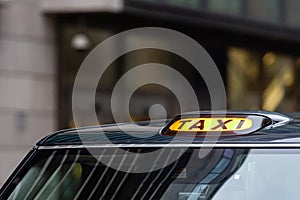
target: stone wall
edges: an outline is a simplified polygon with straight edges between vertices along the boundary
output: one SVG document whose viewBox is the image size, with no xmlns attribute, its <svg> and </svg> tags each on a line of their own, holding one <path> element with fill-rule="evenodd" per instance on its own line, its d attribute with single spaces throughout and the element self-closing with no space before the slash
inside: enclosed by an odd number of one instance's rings
<svg viewBox="0 0 300 200">
<path fill-rule="evenodd" d="M 15 167 L 40 138 L 53 131 L 57 128 L 57 107 L 56 103 L 57 99 L 57 57 L 55 24 L 53 20 L 45 15 L 41 12 L 39 0 L 8 0 L 0 2 L 0 158 L 1 162 L 0 167 L 0 184 L 1 186 Z"/>
</svg>

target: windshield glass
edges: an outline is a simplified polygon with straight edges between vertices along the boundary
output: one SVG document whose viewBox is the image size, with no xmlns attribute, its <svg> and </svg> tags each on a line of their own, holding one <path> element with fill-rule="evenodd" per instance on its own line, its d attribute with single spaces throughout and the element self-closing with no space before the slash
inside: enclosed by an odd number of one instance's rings
<svg viewBox="0 0 300 200">
<path fill-rule="evenodd" d="M 157 149 L 128 149 L 129 151 L 138 153 L 135 157 L 128 156 L 124 157 L 118 153 L 118 149 L 93 149 L 93 153 L 97 153 L 97 159 L 84 149 L 62 150 L 39 150 L 32 160 L 17 174 L 5 194 L 7 199 L 44 199 L 56 200 L 67 199 L 164 199 L 169 200 L 177 199 L 182 200 L 213 199 L 217 200 L 226 199 L 279 199 L 298 199 L 299 190 L 297 184 L 300 177 L 300 150 L 292 149 L 213 149 L 207 156 L 199 158 L 199 149 L 189 149 L 177 160 L 164 168 L 146 173 L 133 173 L 140 167 L 136 161 L 146 159 L 145 153 Z M 166 149 L 162 155 L 152 162 L 154 166 L 163 160 L 167 161 L 166 155 L 175 154 L 182 151 L 182 149 Z M 132 169 L 131 173 L 116 170 L 122 165 Z M 109 167 L 102 163 L 100 159 L 106 159 L 110 161 Z"/>
</svg>

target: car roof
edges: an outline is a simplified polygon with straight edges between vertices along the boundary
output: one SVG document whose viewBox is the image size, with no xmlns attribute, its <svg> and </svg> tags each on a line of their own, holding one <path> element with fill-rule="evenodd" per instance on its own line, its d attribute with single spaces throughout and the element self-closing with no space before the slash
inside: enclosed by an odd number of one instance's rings
<svg viewBox="0 0 300 200">
<path fill-rule="evenodd" d="M 160 134 L 160 130 L 168 124 L 171 120 L 161 120 L 132 123 L 111 124 L 99 126 L 87 127 L 73 129 L 63 130 L 50 135 L 41 140 L 37 144 L 37 148 L 75 148 L 87 146 L 93 147 L 102 146 L 163 146 L 167 145 L 176 146 L 214 145 L 216 144 L 220 146 L 255 146 L 262 147 L 275 146 L 279 144 L 282 146 L 287 145 L 300 146 L 300 113 L 291 113 L 287 115 L 293 119 L 290 123 L 277 127 L 269 129 L 261 129 L 251 134 L 221 137 L 216 138 L 208 137 L 197 137 L 193 138 L 189 137 L 167 136 Z"/>
</svg>

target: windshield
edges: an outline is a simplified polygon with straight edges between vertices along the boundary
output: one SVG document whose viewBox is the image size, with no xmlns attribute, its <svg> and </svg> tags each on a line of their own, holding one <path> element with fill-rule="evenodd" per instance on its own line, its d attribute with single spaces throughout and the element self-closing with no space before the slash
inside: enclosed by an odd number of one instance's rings
<svg viewBox="0 0 300 200">
<path fill-rule="evenodd" d="M 204 157 L 199 158 L 199 149 L 189 149 L 177 160 L 164 168 L 146 173 L 133 173 L 140 167 L 136 161 L 146 159 L 144 153 L 157 149 L 127 149 L 132 152 L 138 152 L 137 157 L 123 156 L 119 154 L 117 149 L 94 149 L 92 153 L 97 153 L 97 158 L 85 149 L 61 150 L 39 150 L 32 160 L 19 172 L 5 193 L 5 197 L 11 200 L 16 199 L 54 200 L 75 199 L 161 199 L 172 200 L 176 199 L 183 200 L 213 199 L 217 200 L 228 199 L 244 200 L 261 199 L 299 199 L 298 181 L 300 177 L 300 150 L 294 149 L 213 149 Z M 166 149 L 163 155 L 152 162 L 154 166 L 161 160 L 167 160 L 166 155 L 180 153 L 183 149 Z M 121 164 L 132 169 L 131 173 L 118 170 Z M 109 167 L 102 163 L 101 158 L 110 161 Z"/>
</svg>

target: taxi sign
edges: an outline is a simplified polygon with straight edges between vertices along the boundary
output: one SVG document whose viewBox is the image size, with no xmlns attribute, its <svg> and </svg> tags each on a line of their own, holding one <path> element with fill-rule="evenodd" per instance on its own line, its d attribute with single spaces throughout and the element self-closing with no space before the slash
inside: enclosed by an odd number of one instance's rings
<svg viewBox="0 0 300 200">
<path fill-rule="evenodd" d="M 277 122 L 273 121 L 269 116 L 275 116 L 274 114 L 272 115 L 263 114 L 259 112 L 254 113 L 248 112 L 232 112 L 228 111 L 218 112 L 211 113 L 206 111 L 207 112 L 200 112 L 188 113 L 180 115 L 176 117 L 168 123 L 166 127 L 161 130 L 161 135 L 176 136 L 174 135 L 185 136 L 215 136 L 213 135 L 222 136 L 243 135 L 252 133 L 257 131 L 263 128 L 274 126 Z"/>
<path fill-rule="evenodd" d="M 221 131 L 223 132 L 238 131 L 250 129 L 252 126 L 252 119 L 242 118 L 225 117 L 221 118 L 215 117 L 217 118 L 191 118 L 181 119 L 174 122 L 169 128 L 172 131 L 194 132 L 212 132 Z"/>
</svg>

